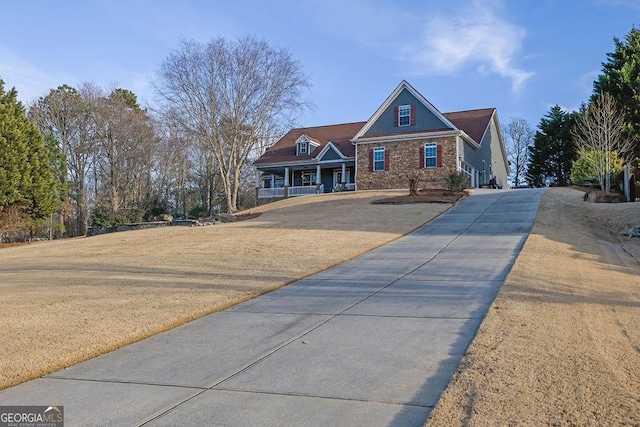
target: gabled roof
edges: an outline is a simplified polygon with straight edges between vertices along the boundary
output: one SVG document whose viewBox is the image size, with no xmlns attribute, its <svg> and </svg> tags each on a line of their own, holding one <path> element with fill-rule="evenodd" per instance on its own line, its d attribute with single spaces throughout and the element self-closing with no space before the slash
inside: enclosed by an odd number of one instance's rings
<svg viewBox="0 0 640 427">
<path fill-rule="evenodd" d="M 464 132 L 476 142 L 480 145 L 484 135 L 490 123 L 492 117 L 495 111 L 495 108 L 488 108 L 484 109 L 472 110 L 458 112 L 444 113 L 444 116 L 458 128 Z"/>
<path fill-rule="evenodd" d="M 359 131 L 366 122 L 357 122 L 353 123 L 292 129 L 281 138 L 260 157 L 255 161 L 255 165 L 262 165 L 280 163 L 303 162 L 308 161 L 313 162 L 315 157 L 324 149 L 326 145 L 330 142 L 346 157 L 355 157 L 355 148 L 351 142 L 351 138 Z M 303 134 L 319 144 L 318 148 L 311 154 L 300 156 L 296 155 L 296 141 Z"/>
<path fill-rule="evenodd" d="M 320 151 L 314 158 L 315 159 L 319 161 L 321 161 L 330 150 L 335 153 L 335 154 L 341 158 L 349 157 L 347 156 L 346 156 L 334 145 L 332 141 L 328 141 L 325 145 Z"/>
<path fill-rule="evenodd" d="M 414 98 L 428 109 L 434 115 L 439 119 L 446 128 L 454 130 L 457 130 L 456 126 L 447 119 L 444 115 L 405 80 L 403 80 L 376 111 L 372 116 L 353 138 L 354 142 L 359 138 L 363 137 L 378 120 L 382 115 L 391 105 L 398 96 L 406 89 Z"/>
</svg>

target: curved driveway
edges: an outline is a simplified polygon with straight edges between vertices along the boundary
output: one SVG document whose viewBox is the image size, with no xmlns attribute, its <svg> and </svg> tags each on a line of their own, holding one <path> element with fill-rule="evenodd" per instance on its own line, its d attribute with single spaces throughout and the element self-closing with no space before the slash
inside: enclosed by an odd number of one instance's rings
<svg viewBox="0 0 640 427">
<path fill-rule="evenodd" d="M 0 392 L 0 405 L 64 405 L 65 425 L 170 425 L 281 426 L 373 425 L 422 426 L 452 376 L 531 230 L 543 190 L 478 190 L 444 214 L 410 234 L 345 263 L 265 295 L 48 376 Z"/>
</svg>

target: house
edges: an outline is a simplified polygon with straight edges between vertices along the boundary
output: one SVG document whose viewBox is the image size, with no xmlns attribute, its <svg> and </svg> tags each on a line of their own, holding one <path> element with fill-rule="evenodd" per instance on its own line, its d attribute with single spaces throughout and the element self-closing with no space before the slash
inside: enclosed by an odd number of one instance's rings
<svg viewBox="0 0 640 427">
<path fill-rule="evenodd" d="M 446 176 L 458 170 L 466 175 L 472 188 L 494 183 L 499 187 L 506 185 L 509 166 L 496 109 L 489 108 L 447 113 L 442 113 L 408 83 L 403 80 L 367 122 L 292 129 L 264 153 L 254 164 L 256 168 L 256 186 L 259 198 L 285 197 L 343 190 L 357 190 L 408 188 L 409 176 L 418 176 L 421 188 L 444 188 Z"/>
</svg>

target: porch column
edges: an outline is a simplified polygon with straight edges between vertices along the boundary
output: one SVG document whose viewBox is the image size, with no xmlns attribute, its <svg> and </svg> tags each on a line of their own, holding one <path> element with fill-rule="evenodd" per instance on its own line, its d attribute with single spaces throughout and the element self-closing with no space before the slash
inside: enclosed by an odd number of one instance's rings
<svg viewBox="0 0 640 427">
<path fill-rule="evenodd" d="M 320 191 L 321 179 L 321 167 L 322 166 L 318 165 L 316 167 L 316 193 L 319 193 Z"/>
<path fill-rule="evenodd" d="M 284 183 L 284 197 L 287 198 L 288 198 L 289 194 L 289 181 L 290 183 L 289 176 L 289 167 L 285 168 Z"/>
<path fill-rule="evenodd" d="M 257 169 L 256 168 L 255 177 L 255 197 L 256 205 L 257 207 L 259 196 L 259 192 L 261 185 L 261 172 Z"/>
<path fill-rule="evenodd" d="M 344 161 L 342 164 L 341 177 L 342 177 L 341 181 L 343 181 L 340 183 L 342 187 L 343 190 L 346 189 L 346 164 Z"/>
</svg>

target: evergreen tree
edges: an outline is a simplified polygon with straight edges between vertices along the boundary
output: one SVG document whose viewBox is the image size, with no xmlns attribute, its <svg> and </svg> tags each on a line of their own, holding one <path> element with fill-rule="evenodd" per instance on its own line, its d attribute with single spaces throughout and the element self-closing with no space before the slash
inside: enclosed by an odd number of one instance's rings
<svg viewBox="0 0 640 427">
<path fill-rule="evenodd" d="M 51 166 L 51 155 L 42 136 L 33 123 L 27 117 L 23 106 L 17 99 L 17 91 L 13 88 L 7 92 L 4 91 L 4 83 L 0 78 L 0 211 L 21 211 L 21 217 L 25 216 L 32 220 L 36 220 L 46 218 L 57 209 L 59 200 Z M 1 230 L 12 229 L 6 224 L 2 224 Z M 4 216 L 0 216 L 0 220 L 6 220 Z"/>
<path fill-rule="evenodd" d="M 565 112 L 560 106 L 554 105 L 541 120 L 534 138 L 533 145 L 529 146 L 529 165 L 527 171 L 527 181 L 530 186 L 539 187 L 544 185 L 546 176 L 552 178 L 555 185 L 564 186 L 569 184 L 572 164 L 577 156 L 573 141 L 573 137 L 571 132 L 576 120 L 576 113 Z"/>
<path fill-rule="evenodd" d="M 594 83 L 594 92 L 592 96 L 592 100 L 598 97 L 602 91 L 607 93 L 615 99 L 618 106 L 625 113 L 625 123 L 624 130 L 627 135 L 633 139 L 635 156 L 640 158 L 640 30 L 634 26 L 623 41 L 614 37 L 615 51 L 607 54 L 608 61 L 602 64 L 602 73 Z"/>
</svg>

